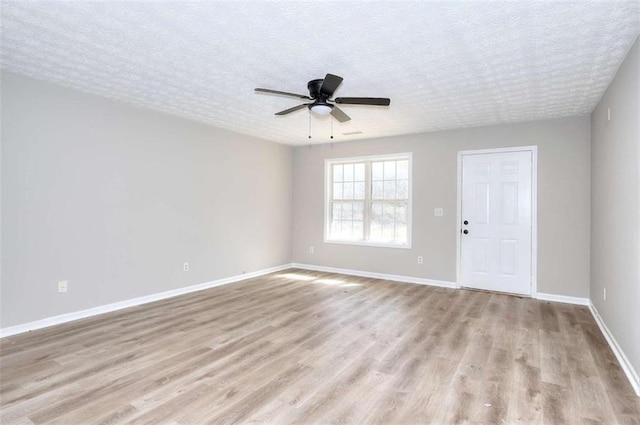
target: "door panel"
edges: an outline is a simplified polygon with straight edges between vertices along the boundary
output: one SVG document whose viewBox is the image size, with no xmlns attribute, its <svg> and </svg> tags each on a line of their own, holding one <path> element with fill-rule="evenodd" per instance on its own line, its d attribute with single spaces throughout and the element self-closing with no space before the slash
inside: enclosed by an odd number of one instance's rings
<svg viewBox="0 0 640 425">
<path fill-rule="evenodd" d="M 517 245 L 517 241 L 512 239 L 502 239 L 500 246 L 500 274 L 503 276 L 515 276 L 517 268 L 516 261 Z"/>
<path fill-rule="evenodd" d="M 461 224 L 461 230 L 467 230 L 468 234 L 461 234 L 461 284 L 467 287 L 531 295 L 531 283 L 532 167 L 532 153 L 528 151 L 484 154 L 465 154 L 462 158 L 462 221 L 468 220 L 468 225 Z"/>
<path fill-rule="evenodd" d="M 502 185 L 501 208 L 502 215 L 501 217 L 503 225 L 517 225 L 517 217 L 518 213 L 517 209 L 518 187 L 517 182 L 504 182 Z"/>
<path fill-rule="evenodd" d="M 487 238 L 473 238 L 473 272 L 487 274 L 489 269 L 488 265 L 489 261 L 488 260 L 490 240 Z"/>
<path fill-rule="evenodd" d="M 484 224 L 488 223 L 489 212 L 489 185 L 485 183 L 475 183 L 475 198 L 474 203 L 475 207 L 473 212 L 474 214 L 474 220 L 476 223 L 480 223 Z"/>
</svg>

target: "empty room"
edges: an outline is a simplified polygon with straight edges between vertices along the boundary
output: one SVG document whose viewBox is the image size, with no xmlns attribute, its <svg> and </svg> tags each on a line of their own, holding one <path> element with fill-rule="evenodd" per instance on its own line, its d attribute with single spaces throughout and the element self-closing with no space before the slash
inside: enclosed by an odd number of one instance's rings
<svg viewBox="0 0 640 425">
<path fill-rule="evenodd" d="M 143 424 L 533 424 L 640 424 L 640 1 L 578 1 L 32 1 L 0 0 L 0 189 L 0 424 Z"/>
</svg>

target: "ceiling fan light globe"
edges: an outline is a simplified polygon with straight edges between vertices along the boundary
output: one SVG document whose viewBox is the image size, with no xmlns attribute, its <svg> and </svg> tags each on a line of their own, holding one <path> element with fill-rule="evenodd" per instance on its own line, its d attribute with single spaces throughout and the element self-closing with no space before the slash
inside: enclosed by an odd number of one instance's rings
<svg viewBox="0 0 640 425">
<path fill-rule="evenodd" d="M 326 115 L 330 114 L 332 108 L 328 105 L 324 105 L 318 104 L 310 107 L 310 110 L 316 114 L 321 115 Z"/>
</svg>

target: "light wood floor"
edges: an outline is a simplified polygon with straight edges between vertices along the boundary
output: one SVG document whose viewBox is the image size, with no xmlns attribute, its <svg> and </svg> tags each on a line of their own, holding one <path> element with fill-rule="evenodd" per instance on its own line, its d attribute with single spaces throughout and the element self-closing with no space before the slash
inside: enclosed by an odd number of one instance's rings
<svg viewBox="0 0 640 425">
<path fill-rule="evenodd" d="M 287 271 L 1 340 L 0 418 L 3 424 L 121 424 L 326 423 L 349 424 L 445 424 L 462 423 L 485 424 L 640 424 L 640 404 L 587 308 L 482 292 L 438 288 L 298 270 Z"/>
</svg>

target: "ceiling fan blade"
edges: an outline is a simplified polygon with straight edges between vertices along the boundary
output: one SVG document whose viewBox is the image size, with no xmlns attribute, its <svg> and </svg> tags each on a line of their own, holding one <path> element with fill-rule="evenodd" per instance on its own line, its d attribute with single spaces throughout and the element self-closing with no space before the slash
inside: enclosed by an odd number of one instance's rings
<svg viewBox="0 0 640 425">
<path fill-rule="evenodd" d="M 339 86 L 343 80 L 343 78 L 332 74 L 327 74 L 324 79 L 322 84 L 320 88 L 320 93 L 328 97 L 331 97 L 335 91 Z"/>
<path fill-rule="evenodd" d="M 336 106 L 334 105 L 331 110 L 331 114 L 334 118 L 340 122 L 345 122 L 350 120 L 351 118 L 340 109 Z"/>
<path fill-rule="evenodd" d="M 275 94 L 294 97 L 304 99 L 311 100 L 310 96 L 298 94 L 280 91 L 262 88 L 256 88 L 255 91 L 258 92 L 266 93 Z"/>
<path fill-rule="evenodd" d="M 307 104 L 302 104 L 291 108 L 275 113 L 275 115 L 285 115 L 290 113 L 307 107 L 309 105 Z"/>
<path fill-rule="evenodd" d="M 390 105 L 390 98 L 382 98 L 360 97 L 339 97 L 334 100 L 335 103 L 342 104 L 368 105 L 382 106 L 386 106 Z"/>
</svg>

